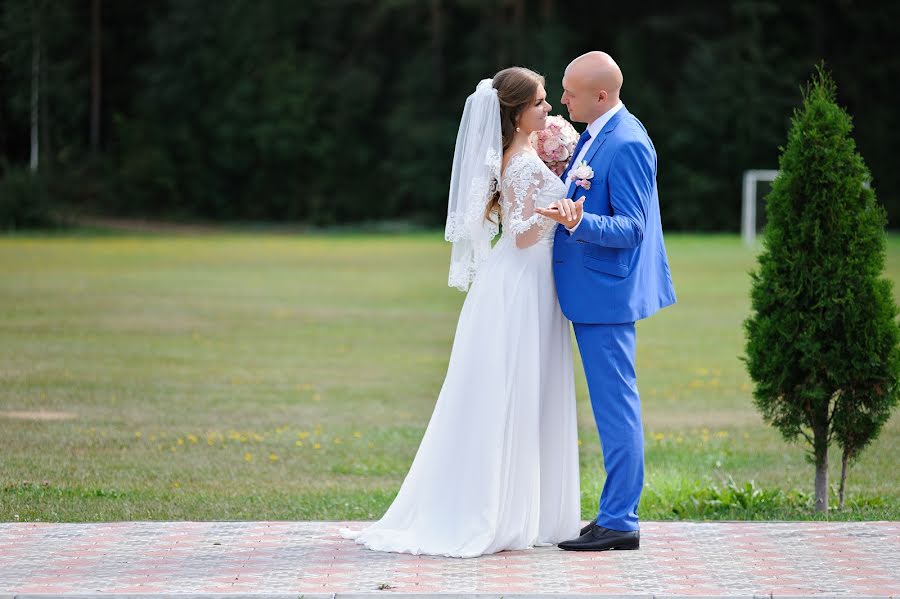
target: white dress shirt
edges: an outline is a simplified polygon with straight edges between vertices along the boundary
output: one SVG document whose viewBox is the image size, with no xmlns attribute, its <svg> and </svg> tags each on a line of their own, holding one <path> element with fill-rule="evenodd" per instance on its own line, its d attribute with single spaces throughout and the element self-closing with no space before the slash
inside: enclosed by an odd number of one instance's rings
<svg viewBox="0 0 900 599">
<path fill-rule="evenodd" d="M 591 135 L 590 140 L 584 144 L 575 158 L 573 164 L 573 168 L 579 164 L 583 159 L 590 147 L 609 120 L 623 107 L 623 103 L 619 100 L 616 105 L 589 124 L 587 128 Z M 576 230 L 582 220 L 580 218 L 577 224 L 567 229 L 570 233 Z"/>
</svg>

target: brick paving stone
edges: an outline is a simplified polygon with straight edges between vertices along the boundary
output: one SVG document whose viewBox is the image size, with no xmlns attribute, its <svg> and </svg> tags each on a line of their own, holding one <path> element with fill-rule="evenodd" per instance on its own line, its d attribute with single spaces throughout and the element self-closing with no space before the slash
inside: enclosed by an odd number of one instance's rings
<svg viewBox="0 0 900 599">
<path fill-rule="evenodd" d="M 82 524 L 0 523 L 0 599 L 28 595 L 144 597 L 170 595 L 214 597 L 219 595 L 318 599 L 389 594 L 408 596 L 486 596 L 520 598 L 586 596 L 659 598 L 692 597 L 900 597 L 900 522 L 643 522 L 641 550 L 622 552 L 566 552 L 550 546 L 467 559 L 372 552 L 336 534 L 341 526 L 362 527 L 364 523 L 328 522 L 120 522 Z"/>
</svg>

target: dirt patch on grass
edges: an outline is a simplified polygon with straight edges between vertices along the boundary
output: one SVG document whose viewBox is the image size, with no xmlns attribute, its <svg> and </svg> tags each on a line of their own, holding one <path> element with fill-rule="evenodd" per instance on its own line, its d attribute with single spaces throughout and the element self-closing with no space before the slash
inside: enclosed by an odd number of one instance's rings
<svg viewBox="0 0 900 599">
<path fill-rule="evenodd" d="M 76 413 L 55 411 L 0 411 L 0 418 L 35 421 L 52 421 L 69 420 L 77 418 Z"/>
</svg>

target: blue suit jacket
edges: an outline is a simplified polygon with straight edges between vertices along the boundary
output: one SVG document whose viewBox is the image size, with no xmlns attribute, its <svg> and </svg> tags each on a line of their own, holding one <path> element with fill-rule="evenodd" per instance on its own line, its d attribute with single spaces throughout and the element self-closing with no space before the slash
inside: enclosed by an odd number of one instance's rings
<svg viewBox="0 0 900 599">
<path fill-rule="evenodd" d="M 609 121 L 591 144 L 583 159 L 592 167 L 594 174 L 588 191 L 571 183 L 567 196 L 575 200 L 585 197 L 583 220 L 571 235 L 561 224 L 556 230 L 553 249 L 554 274 L 561 308 L 568 319 L 577 323 L 610 324 L 631 322 L 648 317 L 676 301 L 663 238 L 656 181 L 657 159 L 655 149 L 642 123 L 623 107 Z"/>
</svg>

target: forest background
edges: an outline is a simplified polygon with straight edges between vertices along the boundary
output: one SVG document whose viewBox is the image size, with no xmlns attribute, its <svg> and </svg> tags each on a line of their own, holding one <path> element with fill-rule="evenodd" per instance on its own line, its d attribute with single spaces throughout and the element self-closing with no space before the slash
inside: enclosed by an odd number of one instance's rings
<svg viewBox="0 0 900 599">
<path fill-rule="evenodd" d="M 328 225 L 388 220 L 440 228 L 446 215 L 446 191 L 456 130 L 464 101 L 480 80 L 509 65 L 525 65 L 545 74 L 553 113 L 569 117 L 559 100 L 561 74 L 570 59 L 593 48 L 611 52 L 626 73 L 622 100 L 645 123 L 658 150 L 661 206 L 665 230 L 736 231 L 740 227 L 741 175 L 748 168 L 774 168 L 803 84 L 821 58 L 835 76 L 840 102 L 854 117 L 856 139 L 893 228 L 900 220 L 900 169 L 896 169 L 893 137 L 900 126 L 894 91 L 900 75 L 900 54 L 890 51 L 893 23 L 900 21 L 899 3 L 838 0 L 606 3 L 547 0 L 262 0 L 104 2 L 100 0 L 0 0 L 0 191 L 2 211 L 40 210 L 195 221 L 282 222 Z M 22 181 L 32 155 L 32 116 L 36 118 L 41 197 Z"/>
</svg>

